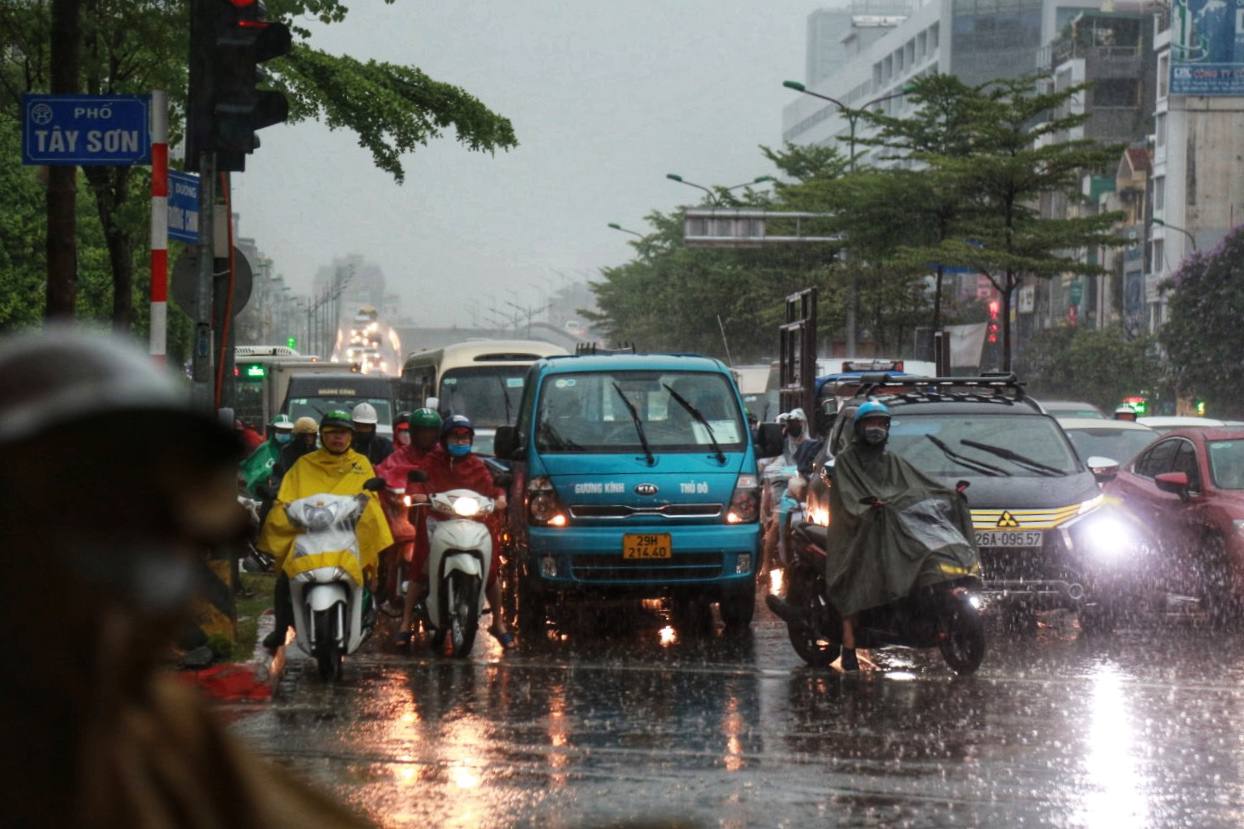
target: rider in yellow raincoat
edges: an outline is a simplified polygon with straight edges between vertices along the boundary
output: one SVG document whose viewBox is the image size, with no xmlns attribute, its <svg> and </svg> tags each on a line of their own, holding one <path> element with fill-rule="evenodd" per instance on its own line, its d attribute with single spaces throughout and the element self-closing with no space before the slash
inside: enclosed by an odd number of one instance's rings
<svg viewBox="0 0 1244 829">
<path fill-rule="evenodd" d="M 348 549 L 295 556 L 290 555 L 297 537 L 303 531 L 291 524 L 284 507 L 298 499 L 319 494 L 354 495 L 364 491 L 364 485 L 376 475 L 367 458 L 351 449 L 352 423 L 349 413 L 333 411 L 323 416 L 320 426 L 322 447 L 301 457 L 284 476 L 273 508 L 268 514 L 256 547 L 274 556 L 282 573 L 276 587 L 276 628 L 264 644 L 272 650 L 284 642 L 287 629 L 292 622 L 292 610 L 289 606 L 289 579 L 313 568 L 339 566 L 361 585 L 376 571 L 379 553 L 394 543 L 389 526 L 377 497 L 369 492 L 367 505 L 355 528 L 358 552 Z"/>
</svg>

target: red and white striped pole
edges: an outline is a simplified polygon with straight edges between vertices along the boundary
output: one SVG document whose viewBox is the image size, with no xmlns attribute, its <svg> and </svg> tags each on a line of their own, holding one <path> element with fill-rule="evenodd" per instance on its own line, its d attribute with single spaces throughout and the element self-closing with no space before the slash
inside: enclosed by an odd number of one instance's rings
<svg viewBox="0 0 1244 829">
<path fill-rule="evenodd" d="M 151 260 L 150 353 L 155 360 L 162 363 L 166 358 L 167 335 L 168 232 L 168 105 L 166 92 L 157 90 L 151 93 L 151 133 L 152 137 L 151 158 Z"/>
</svg>

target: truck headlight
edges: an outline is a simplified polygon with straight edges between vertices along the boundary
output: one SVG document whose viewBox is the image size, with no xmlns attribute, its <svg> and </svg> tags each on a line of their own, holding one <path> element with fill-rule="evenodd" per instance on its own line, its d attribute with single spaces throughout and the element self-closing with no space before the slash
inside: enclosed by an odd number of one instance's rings
<svg viewBox="0 0 1244 829">
<path fill-rule="evenodd" d="M 760 495 L 759 484 L 756 476 L 749 474 L 743 474 L 738 477 L 725 518 L 726 522 L 730 524 L 751 523 L 758 521 Z"/>
</svg>

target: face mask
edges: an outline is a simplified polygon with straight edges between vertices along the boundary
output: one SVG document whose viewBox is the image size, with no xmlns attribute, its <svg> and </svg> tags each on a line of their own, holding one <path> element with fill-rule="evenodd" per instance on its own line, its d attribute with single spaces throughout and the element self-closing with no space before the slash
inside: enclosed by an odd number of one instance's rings
<svg viewBox="0 0 1244 829">
<path fill-rule="evenodd" d="M 888 437 L 888 429 L 884 427 L 868 427 L 863 430 L 863 439 L 866 444 L 873 446 L 878 446 L 884 444 Z"/>
<path fill-rule="evenodd" d="M 802 425 L 788 424 L 787 431 L 790 436 L 795 438 L 800 437 L 803 431 Z"/>
<path fill-rule="evenodd" d="M 447 445 L 447 451 L 452 457 L 459 458 L 464 457 L 470 454 L 472 450 L 472 446 L 469 444 L 459 444 L 451 443 Z"/>
<path fill-rule="evenodd" d="M 283 445 L 288 444 L 292 439 L 292 433 L 287 433 L 277 432 L 274 436 L 276 443 Z"/>
<path fill-rule="evenodd" d="M 375 432 L 370 432 L 366 433 L 356 433 L 353 440 L 355 446 L 361 449 L 367 449 L 371 443 Z"/>
</svg>

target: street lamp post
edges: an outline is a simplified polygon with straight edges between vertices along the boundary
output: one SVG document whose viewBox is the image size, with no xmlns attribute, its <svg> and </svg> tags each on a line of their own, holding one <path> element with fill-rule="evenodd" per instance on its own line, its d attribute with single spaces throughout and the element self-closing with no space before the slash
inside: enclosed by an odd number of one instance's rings
<svg viewBox="0 0 1244 829">
<path fill-rule="evenodd" d="M 717 206 L 721 206 L 716 193 L 711 189 L 702 185 L 689 181 L 677 174 L 673 173 L 667 173 L 666 178 L 673 181 L 702 190 L 707 194 L 712 205 Z M 758 184 L 776 181 L 772 176 L 763 175 L 746 182 L 721 189 L 727 192 L 744 187 L 752 186 Z"/>
<path fill-rule="evenodd" d="M 625 233 L 633 235 L 641 239 L 645 238 L 642 234 L 624 227 L 616 223 L 607 223 L 607 227 Z"/>
<path fill-rule="evenodd" d="M 1186 229 L 1165 222 L 1161 219 L 1157 218 L 1152 218 L 1152 224 L 1170 229 L 1182 233 L 1188 237 L 1194 252 L 1198 251 L 1197 243 L 1194 235 Z"/>
<path fill-rule="evenodd" d="M 858 119 L 873 105 L 905 95 L 911 90 L 907 85 L 897 92 L 875 98 L 864 103 L 858 108 L 852 108 L 835 98 L 809 90 L 804 83 L 789 80 L 782 83 L 786 88 L 821 99 L 834 104 L 847 119 L 849 128 L 849 171 L 856 172 L 856 130 Z M 848 357 L 854 357 L 856 352 L 857 326 L 858 278 L 853 270 L 849 275 L 846 315 L 846 345 Z"/>
</svg>

